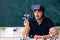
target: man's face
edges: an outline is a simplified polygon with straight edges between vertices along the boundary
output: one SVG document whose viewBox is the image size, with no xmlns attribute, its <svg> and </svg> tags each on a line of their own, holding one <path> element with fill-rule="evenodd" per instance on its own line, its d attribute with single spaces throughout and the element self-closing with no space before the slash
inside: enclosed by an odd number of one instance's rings
<svg viewBox="0 0 60 40">
<path fill-rule="evenodd" d="M 37 20 L 41 19 L 42 17 L 43 12 L 41 11 L 36 10 L 35 12 L 34 10 L 34 15 Z"/>
</svg>

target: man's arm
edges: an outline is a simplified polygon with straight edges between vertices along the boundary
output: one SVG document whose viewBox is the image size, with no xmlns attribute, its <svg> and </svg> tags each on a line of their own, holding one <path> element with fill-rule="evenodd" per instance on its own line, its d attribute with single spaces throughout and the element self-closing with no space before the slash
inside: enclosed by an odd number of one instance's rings
<svg viewBox="0 0 60 40">
<path fill-rule="evenodd" d="M 27 36 L 30 30 L 30 27 L 26 27 L 25 25 L 24 31 L 22 33 L 22 37 Z"/>
<path fill-rule="evenodd" d="M 39 35 L 35 35 L 34 37 L 35 39 L 39 38 L 40 39 L 44 38 L 49 39 L 50 37 L 50 35 L 41 35 L 41 36 Z"/>
<path fill-rule="evenodd" d="M 49 29 L 50 34 L 55 35 L 56 38 L 58 38 L 58 33 L 59 35 L 58 29 L 57 31 L 56 27 L 53 27 Z"/>
<path fill-rule="evenodd" d="M 22 37 L 27 36 L 30 30 L 30 28 L 28 20 L 25 20 L 24 23 L 24 27 L 25 25 L 24 30 L 22 33 Z"/>
<path fill-rule="evenodd" d="M 58 32 L 56 28 L 54 27 L 53 27 L 49 29 L 49 31 L 51 34 L 56 36 L 57 39 L 58 37 Z M 46 39 L 51 38 L 51 35 L 49 34 L 47 35 L 41 35 L 43 36 L 36 35 L 33 37 L 36 38 L 38 36 L 38 38 L 48 38 Z"/>
</svg>

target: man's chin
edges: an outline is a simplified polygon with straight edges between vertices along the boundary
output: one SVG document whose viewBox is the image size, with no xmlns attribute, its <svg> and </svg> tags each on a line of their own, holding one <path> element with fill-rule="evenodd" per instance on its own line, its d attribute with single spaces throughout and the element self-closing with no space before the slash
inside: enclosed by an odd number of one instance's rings
<svg viewBox="0 0 60 40">
<path fill-rule="evenodd" d="M 40 20 L 40 18 L 36 18 L 36 20 Z"/>
<path fill-rule="evenodd" d="M 36 20 L 40 20 L 42 18 L 36 18 Z"/>
</svg>

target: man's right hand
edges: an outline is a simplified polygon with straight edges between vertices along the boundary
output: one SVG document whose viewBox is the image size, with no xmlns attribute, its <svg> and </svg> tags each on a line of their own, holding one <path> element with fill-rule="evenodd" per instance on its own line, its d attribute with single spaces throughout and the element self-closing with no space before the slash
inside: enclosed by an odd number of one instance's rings
<svg viewBox="0 0 60 40">
<path fill-rule="evenodd" d="M 26 18 L 24 21 L 24 26 L 29 26 L 29 22 Z"/>
</svg>

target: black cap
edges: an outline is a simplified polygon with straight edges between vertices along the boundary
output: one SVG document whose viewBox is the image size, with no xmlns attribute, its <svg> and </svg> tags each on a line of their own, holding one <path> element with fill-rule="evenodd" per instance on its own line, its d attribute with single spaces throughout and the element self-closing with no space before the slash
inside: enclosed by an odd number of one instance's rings
<svg viewBox="0 0 60 40">
<path fill-rule="evenodd" d="M 38 10 L 39 11 L 43 11 L 44 13 L 45 9 L 44 6 L 38 4 L 34 4 L 33 6 L 32 4 L 32 10 L 34 11 Z"/>
</svg>

